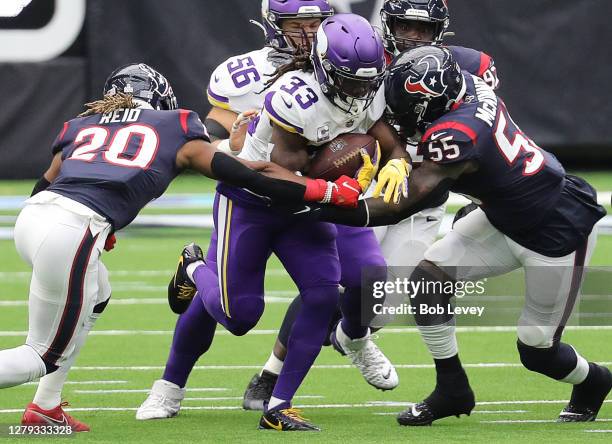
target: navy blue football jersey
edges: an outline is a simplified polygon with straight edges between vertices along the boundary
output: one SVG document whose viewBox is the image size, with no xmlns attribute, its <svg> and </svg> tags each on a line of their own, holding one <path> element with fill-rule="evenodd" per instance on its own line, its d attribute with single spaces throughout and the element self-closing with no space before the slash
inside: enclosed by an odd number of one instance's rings
<svg viewBox="0 0 612 444">
<path fill-rule="evenodd" d="M 473 160 L 478 166 L 478 171 L 460 176 L 451 187 L 451 191 L 469 196 L 480 205 L 491 223 L 504 234 L 525 247 L 548 256 L 562 256 L 575 250 L 587 237 L 596 221 L 603 217 L 605 210 L 597 204 L 595 192 L 586 182 L 566 175 L 564 169 L 555 156 L 537 146 L 515 123 L 510 116 L 504 103 L 487 84 L 484 80 L 463 71 L 466 81 L 466 93 L 462 102 L 428 127 L 418 146 L 418 153 L 428 160 L 441 164 L 450 164 Z"/>
<path fill-rule="evenodd" d="M 169 184 L 180 172 L 176 165 L 176 153 L 187 142 L 194 139 L 209 140 L 208 135 L 197 114 L 187 110 L 163 111 L 144 109 L 122 109 L 109 113 L 77 118 L 65 123 L 63 129 L 54 142 L 53 153 L 62 152 L 62 162 L 60 174 L 47 189 L 81 203 L 107 218 L 116 231 L 129 224 L 147 203 L 163 194 Z"/>
<path fill-rule="evenodd" d="M 458 46 L 446 46 L 452 54 L 454 59 L 462 69 L 484 80 L 491 88 L 495 90 L 499 88 L 500 83 L 497 72 L 496 66 L 492 57 L 485 53 L 474 49 Z"/>
</svg>

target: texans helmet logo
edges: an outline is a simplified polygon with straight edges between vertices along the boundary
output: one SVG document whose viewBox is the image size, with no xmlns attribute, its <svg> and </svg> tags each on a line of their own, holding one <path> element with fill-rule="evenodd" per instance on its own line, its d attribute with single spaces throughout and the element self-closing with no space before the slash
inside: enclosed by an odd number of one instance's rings
<svg viewBox="0 0 612 444">
<path fill-rule="evenodd" d="M 407 92 L 415 94 L 423 94 L 429 98 L 440 97 L 446 92 L 447 86 L 443 77 L 444 72 L 441 68 L 439 60 L 433 56 L 427 56 L 422 59 L 411 70 L 413 74 L 408 76 L 404 85 Z M 418 69 L 420 65 L 424 65 L 424 69 Z M 415 71 L 420 72 L 420 74 L 415 73 Z"/>
<path fill-rule="evenodd" d="M 164 97 L 169 93 L 170 87 L 168 82 L 164 76 L 157 72 L 151 69 L 148 65 L 144 64 L 139 64 L 139 67 L 148 74 L 149 78 L 155 86 L 152 90 Z"/>
</svg>

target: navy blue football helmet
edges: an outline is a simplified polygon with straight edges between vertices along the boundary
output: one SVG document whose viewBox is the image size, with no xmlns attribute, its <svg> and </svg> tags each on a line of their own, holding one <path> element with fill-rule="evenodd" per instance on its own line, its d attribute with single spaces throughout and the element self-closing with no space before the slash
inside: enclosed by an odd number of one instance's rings
<svg viewBox="0 0 612 444">
<path fill-rule="evenodd" d="M 383 37 L 386 49 L 389 53 L 397 55 L 401 51 L 423 45 L 441 44 L 450 22 L 449 9 L 448 11 L 447 0 L 385 0 L 382 8 L 380 12 L 383 29 Z M 401 38 L 396 31 L 396 25 L 400 22 L 408 22 L 410 21 L 424 23 L 431 27 L 433 36 L 431 40 L 423 40 L 411 38 Z"/>
<path fill-rule="evenodd" d="M 452 105 L 460 101 L 464 95 L 466 89 L 465 80 L 459 66 L 448 49 L 437 46 L 423 46 L 403 52 L 395 58 L 388 69 L 389 73 L 385 82 L 385 93 L 387 104 L 387 118 L 392 122 L 399 125 L 405 135 L 413 136 L 417 130 L 423 132 L 426 127 L 450 110 Z"/>
<path fill-rule="evenodd" d="M 139 99 L 146 102 L 155 110 L 173 110 L 178 108 L 177 100 L 167 79 L 160 73 L 151 67 L 143 63 L 136 63 L 122 66 L 113 71 L 107 79 L 104 86 L 104 95 L 120 92 L 132 95 L 135 99 Z"/>
</svg>

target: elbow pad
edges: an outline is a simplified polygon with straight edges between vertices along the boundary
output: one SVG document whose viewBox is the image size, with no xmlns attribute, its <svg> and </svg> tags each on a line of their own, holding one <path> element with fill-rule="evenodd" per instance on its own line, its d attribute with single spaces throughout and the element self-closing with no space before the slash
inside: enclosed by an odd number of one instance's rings
<svg viewBox="0 0 612 444">
<path fill-rule="evenodd" d="M 229 139 L 230 133 L 220 123 L 213 119 L 208 118 L 204 120 L 204 124 L 209 135 L 212 142 L 213 141 L 223 139 Z"/>
</svg>

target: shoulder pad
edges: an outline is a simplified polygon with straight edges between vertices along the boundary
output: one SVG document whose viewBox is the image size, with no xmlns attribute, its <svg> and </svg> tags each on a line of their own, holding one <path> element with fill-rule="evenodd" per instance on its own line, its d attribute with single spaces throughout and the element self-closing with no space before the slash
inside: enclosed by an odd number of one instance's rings
<svg viewBox="0 0 612 444">
<path fill-rule="evenodd" d="M 230 102 L 232 98 L 237 98 L 249 93 L 258 85 L 262 79 L 262 67 L 258 65 L 262 56 L 258 51 L 248 53 L 228 58 L 215 69 L 211 75 L 207 89 L 207 97 L 210 104 L 225 109 L 231 109 Z"/>
<path fill-rule="evenodd" d="M 299 110 L 299 106 L 293 96 L 281 90 L 277 90 L 267 93 L 264 103 L 264 110 L 271 120 L 279 126 L 289 132 L 296 133 L 303 135 L 304 131 L 304 126 L 303 119 Z"/>
</svg>

